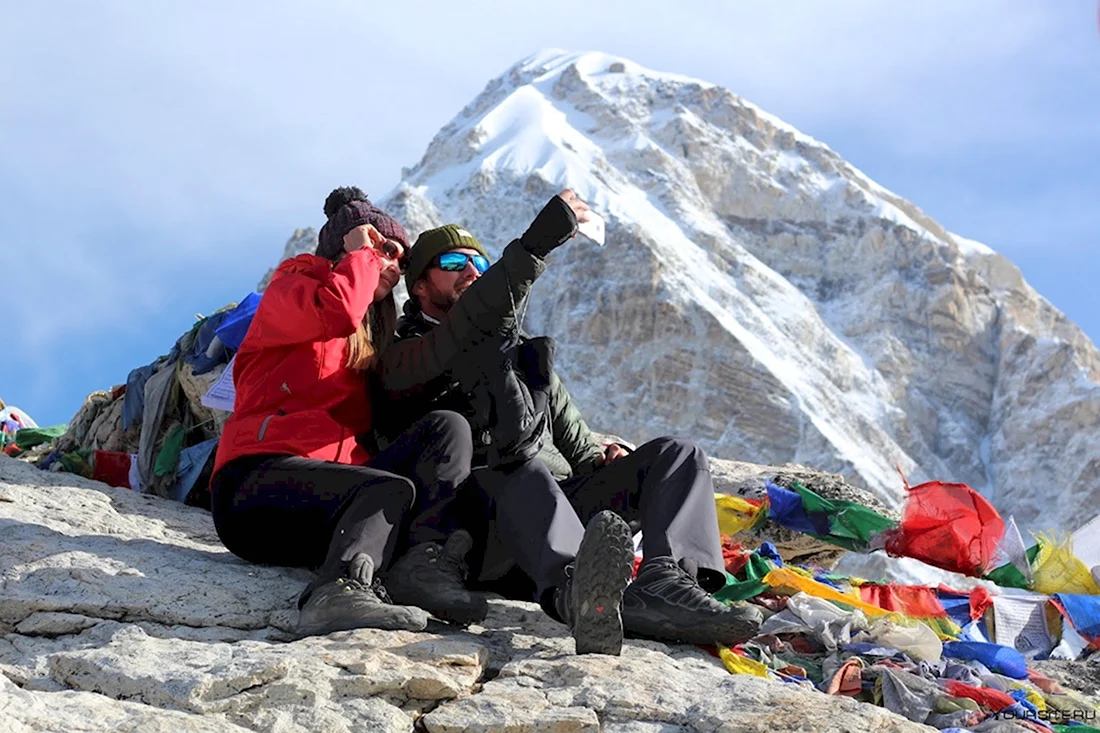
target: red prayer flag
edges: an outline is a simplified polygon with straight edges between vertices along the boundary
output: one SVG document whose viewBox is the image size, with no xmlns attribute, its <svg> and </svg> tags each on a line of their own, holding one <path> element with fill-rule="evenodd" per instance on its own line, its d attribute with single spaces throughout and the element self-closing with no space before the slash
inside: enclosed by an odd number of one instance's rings
<svg viewBox="0 0 1100 733">
<path fill-rule="evenodd" d="M 987 610 L 993 607 L 993 596 L 984 586 L 976 586 L 968 591 L 961 591 L 953 589 L 945 585 L 941 584 L 937 588 L 937 592 L 959 596 L 969 596 L 970 614 L 970 618 L 975 621 L 983 618 Z"/>
<path fill-rule="evenodd" d="M 889 533 L 885 549 L 890 555 L 914 558 L 933 566 L 975 577 L 981 577 L 991 570 L 992 560 L 1005 531 L 1005 524 L 996 509 L 983 497 L 967 485 L 933 481 L 909 489 L 903 520 L 897 529 Z"/>
<path fill-rule="evenodd" d="M 1015 704 L 1016 700 L 1006 693 L 992 688 L 979 688 L 969 685 L 957 680 L 945 680 L 943 684 L 946 692 L 949 696 L 968 698 L 995 713 Z"/>
<path fill-rule="evenodd" d="M 734 542 L 729 536 L 722 536 L 722 553 L 725 570 L 732 575 L 736 575 L 747 563 L 751 552 L 747 551 L 741 543 Z"/>
<path fill-rule="evenodd" d="M 862 600 L 889 611 L 895 611 L 917 618 L 947 617 L 946 611 L 939 600 L 934 589 L 924 586 L 911 586 L 895 584 L 867 584 L 858 586 Z"/>
<path fill-rule="evenodd" d="M 130 454 L 122 452 L 95 450 L 93 461 L 93 479 L 117 487 L 131 488 L 129 477 L 131 462 Z"/>
</svg>

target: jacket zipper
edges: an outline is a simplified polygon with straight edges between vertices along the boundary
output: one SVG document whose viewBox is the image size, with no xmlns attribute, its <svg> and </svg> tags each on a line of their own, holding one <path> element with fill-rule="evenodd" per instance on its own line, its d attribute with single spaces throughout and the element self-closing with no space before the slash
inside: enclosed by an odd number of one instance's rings
<svg viewBox="0 0 1100 733">
<path fill-rule="evenodd" d="M 273 414 L 267 416 L 263 421 L 259 430 L 257 438 L 257 442 L 262 442 L 266 433 L 269 423 L 275 415 Z"/>
<path fill-rule="evenodd" d="M 277 416 L 286 416 L 286 411 L 279 409 L 275 413 L 265 417 L 260 427 L 257 438 L 257 442 L 262 442 L 269 424 L 272 419 Z"/>
</svg>

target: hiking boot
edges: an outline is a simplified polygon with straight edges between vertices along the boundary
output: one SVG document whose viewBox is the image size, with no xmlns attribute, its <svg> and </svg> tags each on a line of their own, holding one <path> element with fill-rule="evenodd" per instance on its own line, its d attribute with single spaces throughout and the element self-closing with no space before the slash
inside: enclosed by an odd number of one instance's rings
<svg viewBox="0 0 1100 733">
<path fill-rule="evenodd" d="M 744 642 L 756 636 L 764 617 L 760 609 L 752 605 L 728 605 L 715 599 L 700 586 L 697 579 L 697 563 L 686 558 L 678 565 L 670 556 L 643 560 L 634 581 L 624 593 L 623 621 L 627 632 L 634 636 L 664 641 L 706 645 L 719 644 L 730 646 Z"/>
<path fill-rule="evenodd" d="M 555 589 L 554 603 L 556 612 L 570 628 L 574 637 L 577 654 L 595 653 L 619 656 L 623 642 L 623 627 L 621 614 L 623 593 L 632 576 L 634 553 L 630 526 L 612 511 L 602 511 L 593 517 L 587 526 L 574 563 L 565 569 L 565 581 Z"/>
<path fill-rule="evenodd" d="M 390 604 L 379 584 L 373 577 L 374 569 L 371 556 L 357 553 L 346 565 L 347 572 L 344 576 L 323 585 L 314 590 L 300 610 L 296 631 L 299 637 L 324 635 L 337 631 L 361 628 L 419 631 L 426 629 L 428 616 L 422 609 Z"/>
<path fill-rule="evenodd" d="M 426 610 L 439 619 L 463 626 L 482 621 L 487 616 L 488 607 L 485 597 L 471 592 L 464 586 L 468 571 L 463 560 L 474 544 L 470 535 L 466 530 L 458 530 L 451 534 L 442 547 L 436 543 L 422 543 L 415 546 L 393 565 L 387 576 L 385 587 L 397 603 L 416 606 Z"/>
</svg>

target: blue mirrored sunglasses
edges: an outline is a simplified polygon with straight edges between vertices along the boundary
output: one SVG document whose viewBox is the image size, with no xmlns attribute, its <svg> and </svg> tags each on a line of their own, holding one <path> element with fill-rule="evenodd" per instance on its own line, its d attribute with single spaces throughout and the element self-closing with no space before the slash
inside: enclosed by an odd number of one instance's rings
<svg viewBox="0 0 1100 733">
<path fill-rule="evenodd" d="M 482 255 L 478 254 L 468 254 L 460 252 L 447 252 L 440 255 L 437 260 L 437 265 L 441 270 L 453 272 L 459 272 L 465 269 L 468 262 L 472 262 L 479 274 L 483 274 L 489 268 L 490 264 L 488 259 Z"/>
</svg>

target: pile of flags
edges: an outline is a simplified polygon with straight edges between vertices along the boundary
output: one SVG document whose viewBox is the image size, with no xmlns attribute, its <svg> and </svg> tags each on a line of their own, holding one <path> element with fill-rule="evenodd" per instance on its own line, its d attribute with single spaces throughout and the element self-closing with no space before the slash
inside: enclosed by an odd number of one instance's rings
<svg viewBox="0 0 1100 733">
<path fill-rule="evenodd" d="M 870 619 L 877 612 L 894 612 L 923 621 L 945 637 L 955 638 L 969 625 L 984 637 L 996 626 L 998 637 L 1043 658 L 1062 640 L 1069 659 L 1084 651 L 1100 649 L 1100 516 L 1069 537 L 1037 533 L 1034 545 L 1027 547 L 1013 518 L 1003 519 L 989 501 L 965 484 L 932 481 L 911 488 L 906 481 L 907 498 L 900 521 L 855 502 L 825 498 L 794 480 L 787 489 L 769 481 L 766 495 L 760 499 L 716 495 L 720 529 L 726 538 L 727 584 L 715 597 L 730 601 L 745 600 L 781 588 L 804 591 L 863 610 Z M 966 593 L 948 588 L 871 583 L 809 569 L 785 567 L 778 551 L 768 543 L 749 553 L 737 542 L 739 534 L 759 528 L 766 521 L 846 550 L 863 553 L 882 550 L 892 556 L 912 558 L 941 569 L 988 581 L 999 588 L 1020 590 L 997 596 L 980 587 Z M 1062 632 L 1049 632 L 1051 609 L 1065 621 Z M 1035 629 L 1038 625 L 1048 629 L 1046 642 Z M 985 627 L 972 626 L 985 619 Z"/>
</svg>

